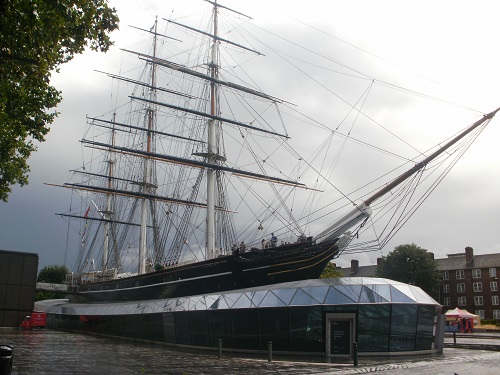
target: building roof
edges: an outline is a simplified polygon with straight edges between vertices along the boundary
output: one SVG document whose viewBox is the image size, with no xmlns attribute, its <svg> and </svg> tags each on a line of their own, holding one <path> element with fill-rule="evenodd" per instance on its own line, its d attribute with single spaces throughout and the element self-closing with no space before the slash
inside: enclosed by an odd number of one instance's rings
<svg viewBox="0 0 500 375">
<path fill-rule="evenodd" d="M 279 307 L 329 305 L 377 304 L 382 303 L 401 303 L 435 305 L 440 306 L 437 302 L 418 287 L 387 279 L 379 278 L 356 278 L 315 279 L 284 283 L 210 294 L 160 300 L 120 302 L 112 303 L 70 303 L 66 300 L 54 300 L 40 301 L 35 304 L 37 310 L 55 314 L 76 315 L 114 315 L 160 313 L 166 312 L 243 309 Z"/>
<path fill-rule="evenodd" d="M 500 254 L 494 254 L 474 255 L 471 262 L 467 264 L 465 254 L 452 254 L 447 257 L 448 258 L 436 259 L 439 270 L 451 270 L 485 268 L 489 268 L 500 267 Z"/>
<path fill-rule="evenodd" d="M 500 253 L 491 254 L 475 255 L 472 248 L 467 247 L 464 253 L 447 254 L 447 258 L 435 259 L 438 265 L 438 269 L 441 271 L 445 271 L 467 269 L 492 268 L 500 267 Z M 376 275 L 377 265 L 359 266 L 357 260 L 351 260 L 351 266 L 342 268 L 341 267 L 335 268 L 345 277 L 375 277 Z M 471 257 L 472 261 L 468 263 L 466 262 L 467 257 Z M 377 259 L 377 263 L 381 259 Z"/>
<path fill-rule="evenodd" d="M 375 277 L 376 275 L 377 265 L 371 265 L 367 266 L 359 266 L 353 273 L 350 267 L 340 268 L 341 267 L 335 269 L 341 273 L 343 277 Z"/>
</svg>

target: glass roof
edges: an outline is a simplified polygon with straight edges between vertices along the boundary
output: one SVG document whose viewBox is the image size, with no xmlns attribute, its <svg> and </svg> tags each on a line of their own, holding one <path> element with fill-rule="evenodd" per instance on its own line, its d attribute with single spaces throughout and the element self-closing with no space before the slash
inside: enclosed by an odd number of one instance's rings
<svg viewBox="0 0 500 375">
<path fill-rule="evenodd" d="M 40 311 L 45 311 L 58 314 L 81 315 L 113 315 L 159 313 L 163 312 L 215 310 L 296 306 L 331 305 L 371 304 L 390 303 L 402 303 L 440 305 L 418 287 L 383 278 L 357 278 L 315 279 L 291 282 L 210 294 L 159 300 L 129 302 L 83 304 L 79 303 L 71 303 L 66 300 L 52 300 L 35 302 L 35 308 Z"/>
</svg>

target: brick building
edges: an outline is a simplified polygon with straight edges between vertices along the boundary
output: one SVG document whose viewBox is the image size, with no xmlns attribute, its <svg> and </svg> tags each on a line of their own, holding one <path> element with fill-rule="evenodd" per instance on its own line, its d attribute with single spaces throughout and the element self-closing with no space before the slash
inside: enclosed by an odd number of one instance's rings
<svg viewBox="0 0 500 375">
<path fill-rule="evenodd" d="M 500 319 L 500 295 L 498 289 L 498 283 L 497 276 L 500 272 L 500 254 L 496 254 L 474 255 L 472 247 L 465 247 L 465 253 L 453 254 L 449 254 L 445 259 L 436 259 L 439 268 L 441 272 L 441 281 L 439 302 L 443 305 L 445 309 L 457 307 L 473 312 L 478 315 L 483 319 Z"/>
<path fill-rule="evenodd" d="M 439 303 L 443 305 L 445 311 L 457 307 L 479 315 L 483 319 L 500 319 L 500 293 L 498 287 L 498 278 L 500 274 L 500 254 L 493 254 L 475 255 L 472 247 L 467 247 L 464 253 L 448 254 L 446 258 L 436 259 L 441 275 L 439 295 Z M 359 266 L 358 260 L 351 260 L 351 268 L 337 268 L 346 277 L 375 277 L 377 265 Z M 381 262 L 379 257 L 377 263 Z"/>
</svg>

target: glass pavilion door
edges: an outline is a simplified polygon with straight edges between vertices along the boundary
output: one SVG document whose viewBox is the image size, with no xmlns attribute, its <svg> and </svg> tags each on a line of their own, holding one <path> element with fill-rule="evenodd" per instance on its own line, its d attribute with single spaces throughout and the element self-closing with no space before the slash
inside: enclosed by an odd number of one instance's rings
<svg viewBox="0 0 500 375">
<path fill-rule="evenodd" d="M 355 314 L 328 313 L 326 316 L 326 345 L 325 352 L 327 356 L 336 356 L 351 357 L 353 354 L 353 344 L 355 336 L 356 318 Z"/>
</svg>

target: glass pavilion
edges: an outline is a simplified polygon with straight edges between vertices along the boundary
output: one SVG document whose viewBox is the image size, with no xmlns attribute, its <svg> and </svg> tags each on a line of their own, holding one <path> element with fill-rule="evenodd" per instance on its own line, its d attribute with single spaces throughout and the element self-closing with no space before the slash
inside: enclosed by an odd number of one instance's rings
<svg viewBox="0 0 500 375">
<path fill-rule="evenodd" d="M 243 351 L 266 351 L 270 340 L 275 353 L 339 356 L 352 356 L 353 343 L 357 341 L 359 355 L 400 354 L 420 353 L 434 351 L 433 334 L 435 316 L 441 306 L 418 287 L 380 278 L 336 278 L 299 281 L 211 294 L 170 299 L 132 302 L 84 304 L 70 303 L 65 300 L 53 300 L 36 302 L 37 310 L 48 312 L 48 323 L 52 328 L 69 329 L 139 339 L 158 341 L 170 344 L 202 348 L 216 348 L 221 338 L 224 350 Z"/>
</svg>

